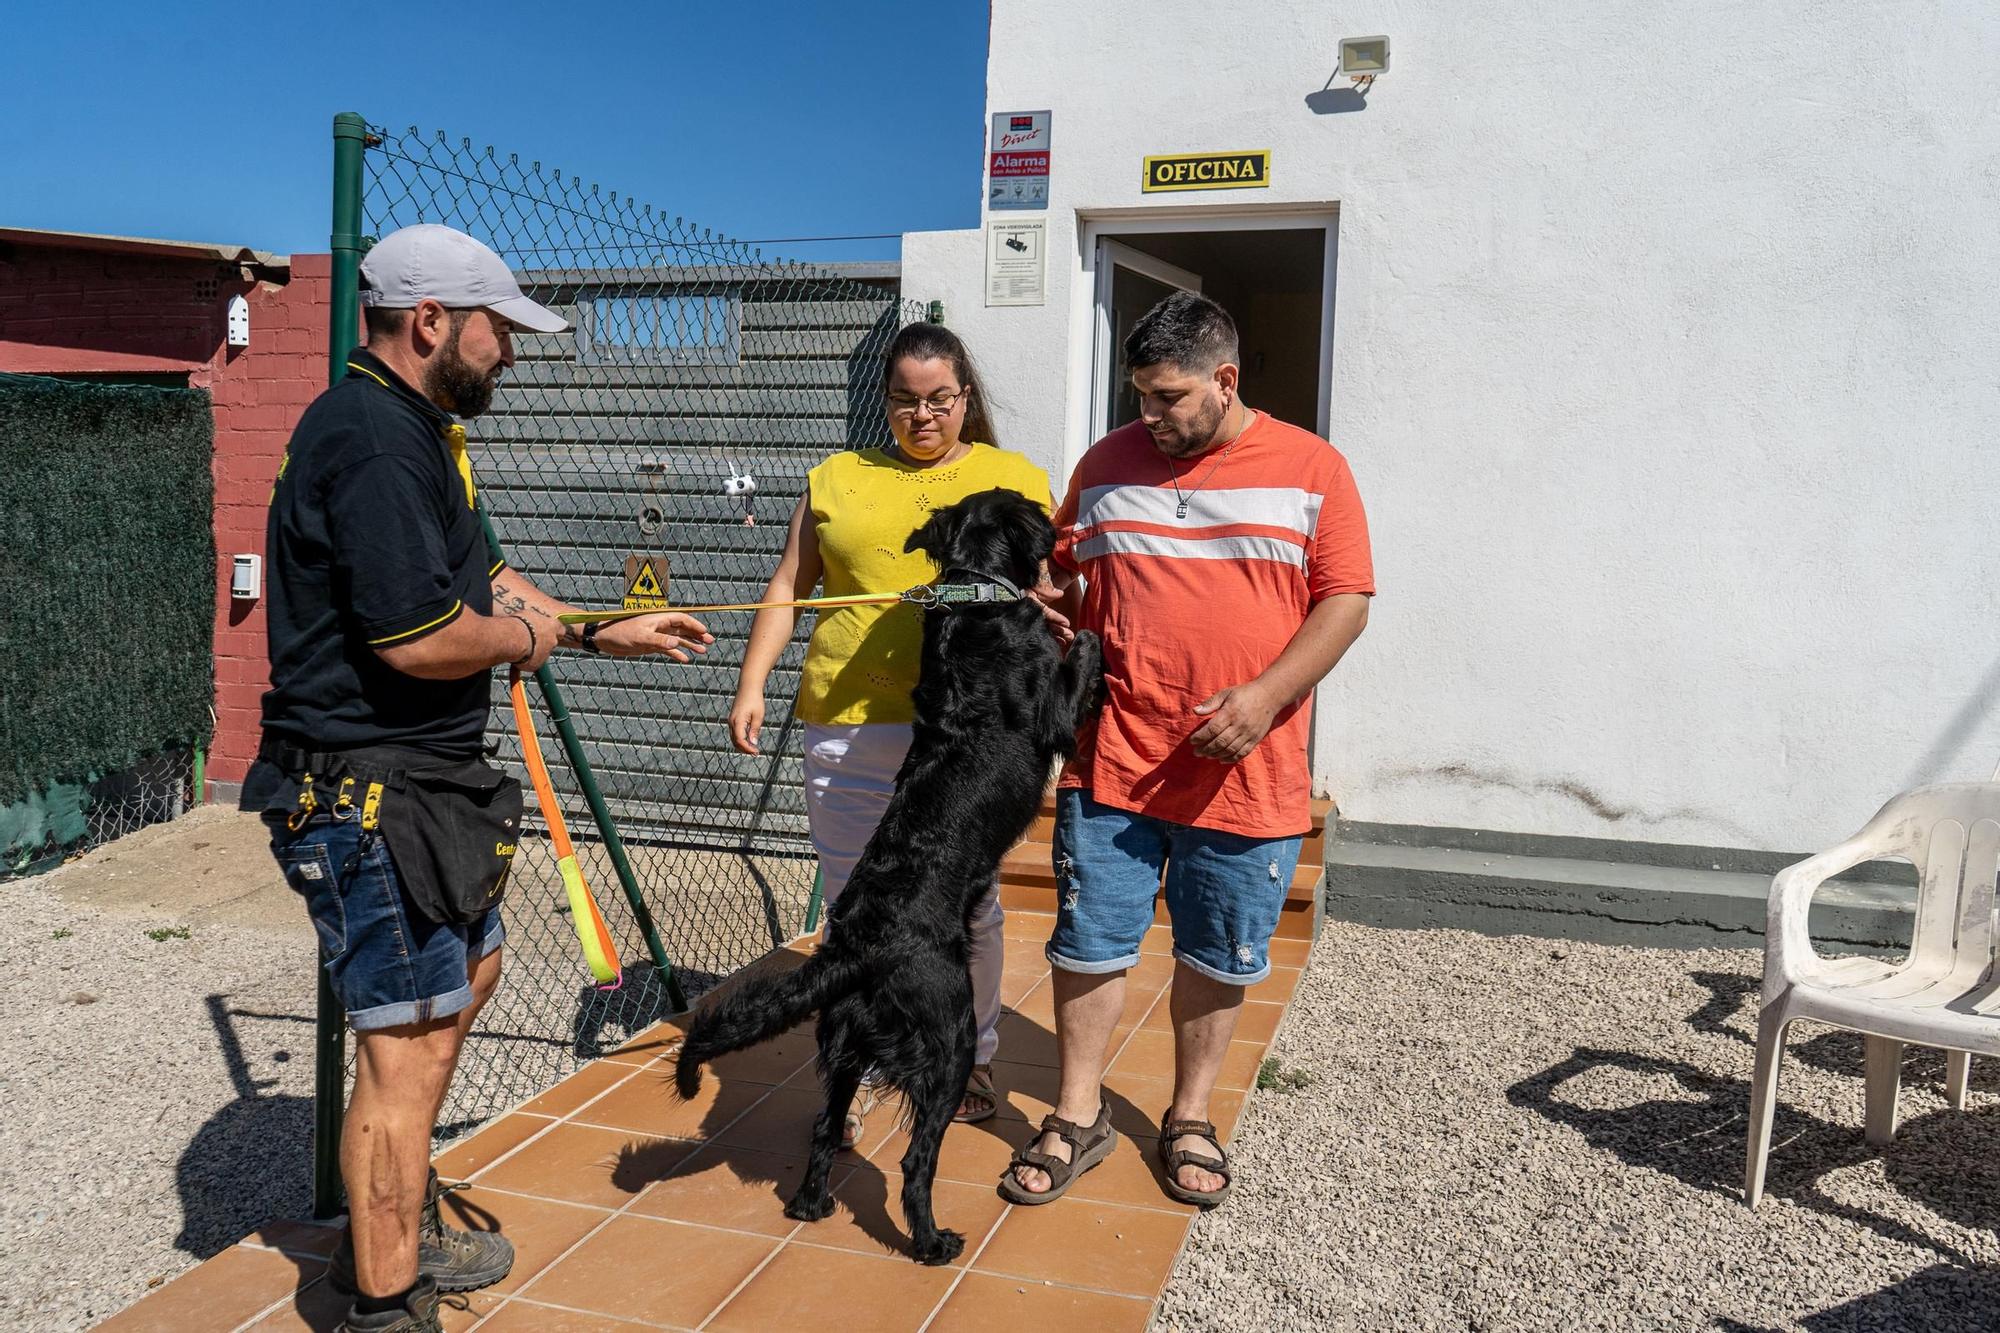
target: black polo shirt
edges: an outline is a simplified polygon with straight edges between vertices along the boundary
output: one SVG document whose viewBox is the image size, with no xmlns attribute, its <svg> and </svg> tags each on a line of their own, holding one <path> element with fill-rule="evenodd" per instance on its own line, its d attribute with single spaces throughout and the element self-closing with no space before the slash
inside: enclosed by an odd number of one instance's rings
<svg viewBox="0 0 2000 1333">
<path fill-rule="evenodd" d="M 350 356 L 348 376 L 311 403 L 296 428 L 273 490 L 267 530 L 267 615 L 272 687 L 262 698 L 265 736 L 314 752 L 393 744 L 453 759 L 478 753 L 489 714 L 489 672 L 450 681 L 424 680 L 398 672 L 377 654 L 383 646 L 412 643 L 449 625 L 467 610 L 491 613 L 491 578 L 497 571 L 453 448 L 462 453 L 462 433 L 451 416 L 404 383 L 379 359 L 360 349 Z"/>
</svg>

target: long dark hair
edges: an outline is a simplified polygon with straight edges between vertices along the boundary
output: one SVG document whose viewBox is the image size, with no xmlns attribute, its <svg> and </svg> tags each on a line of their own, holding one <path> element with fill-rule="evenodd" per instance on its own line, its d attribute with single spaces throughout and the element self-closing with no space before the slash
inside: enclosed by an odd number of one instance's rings
<svg viewBox="0 0 2000 1333">
<path fill-rule="evenodd" d="M 902 360 L 944 360 L 950 363 L 961 386 L 969 392 L 961 439 L 995 445 L 999 443 L 990 411 L 990 402 L 984 384 L 963 341 L 941 324 L 919 322 L 904 327 L 892 341 L 883 356 L 882 371 L 885 392 L 891 370 Z"/>
</svg>

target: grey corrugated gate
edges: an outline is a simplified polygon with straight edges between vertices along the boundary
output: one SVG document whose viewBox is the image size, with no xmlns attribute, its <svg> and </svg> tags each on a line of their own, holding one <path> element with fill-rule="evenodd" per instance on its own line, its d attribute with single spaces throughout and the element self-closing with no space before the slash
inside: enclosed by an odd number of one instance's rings
<svg viewBox="0 0 2000 1333">
<path fill-rule="evenodd" d="M 748 267 L 524 272 L 528 292 L 573 320 L 574 338 L 532 338 L 477 431 L 483 492 L 511 561 L 554 595 L 583 606 L 616 606 L 624 592 L 627 557 L 664 556 L 674 603 L 748 603 L 762 596 L 809 469 L 833 450 L 887 440 L 879 399 L 879 356 L 899 324 L 894 265 L 825 266 L 812 277 Z M 565 658 L 559 672 L 604 794 L 628 843 L 748 848 L 794 857 L 806 855 L 799 749 L 790 711 L 809 616 L 772 679 L 763 757 L 742 756 L 729 747 L 724 725 L 750 618 L 726 612 L 711 618 L 719 639 L 707 657 L 688 666 Z M 639 344 L 676 317 L 683 326 L 670 346 Z M 732 495 L 731 480 L 748 477 L 755 492 Z"/>
</svg>

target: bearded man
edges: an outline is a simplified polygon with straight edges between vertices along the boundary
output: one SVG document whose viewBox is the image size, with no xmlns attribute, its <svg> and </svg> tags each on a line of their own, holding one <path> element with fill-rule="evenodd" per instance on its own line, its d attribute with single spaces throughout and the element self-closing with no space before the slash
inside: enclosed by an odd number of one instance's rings
<svg viewBox="0 0 2000 1333">
<path fill-rule="evenodd" d="M 1102 636 L 1106 701 L 1060 781 L 1054 849 L 1060 908 L 1049 945 L 1060 1057 L 1060 1090 L 1053 1112 L 1011 1163 L 1000 1192 L 1018 1204 L 1047 1203 L 1109 1154 L 1116 1137 L 1101 1095 L 1110 1042 L 1123 1014 L 1126 972 L 1137 963 L 1163 877 L 1176 961 L 1169 1002 L 1176 1051 L 1175 1084 L 1156 1142 L 1165 1191 L 1180 1201 L 1213 1207 L 1229 1193 L 1232 1173 L 1207 1110 L 1248 988 L 1269 975 L 1269 948 L 1310 821 L 1309 737 L 1312 691 L 1364 629 L 1374 585 L 1366 520 L 1347 460 L 1327 441 L 1251 408 L 1241 398 L 1237 328 L 1220 305 L 1199 295 L 1176 292 L 1133 326 L 1124 346 L 1141 417 L 1101 439 L 1082 457 L 1055 520 L 1059 540 L 1049 566 L 1068 618 Z"/>
<path fill-rule="evenodd" d="M 683 663 L 713 640 L 700 623 L 676 612 L 574 627 L 555 618 L 570 609 L 488 554 L 461 419 L 484 413 L 513 357 L 514 330 L 561 334 L 568 322 L 525 296 L 501 257 L 470 235 L 425 223 L 383 237 L 360 267 L 367 345 L 350 356 L 347 376 L 309 405 L 293 435 L 274 486 L 267 530 L 270 689 L 262 700 L 263 741 L 240 801 L 268 823 L 274 857 L 314 923 L 325 973 L 357 1035 L 356 1077 L 339 1148 L 351 1223 L 328 1273 L 355 1301 L 342 1327 L 360 1333 L 423 1333 L 438 1329 L 438 1292 L 475 1290 L 503 1279 L 514 1261 L 510 1243 L 496 1232 L 455 1230 L 442 1224 L 437 1176 L 429 1167 L 431 1133 L 468 1030 L 498 982 L 504 930 L 499 905 L 520 822 L 519 784 L 481 760 L 493 667 L 535 671 L 558 646 L 617 655 L 661 653 Z"/>
</svg>

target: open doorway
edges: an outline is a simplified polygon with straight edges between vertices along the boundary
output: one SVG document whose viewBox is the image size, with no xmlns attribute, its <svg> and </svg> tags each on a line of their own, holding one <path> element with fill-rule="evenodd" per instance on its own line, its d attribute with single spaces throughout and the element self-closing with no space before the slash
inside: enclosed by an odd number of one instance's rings
<svg viewBox="0 0 2000 1333">
<path fill-rule="evenodd" d="M 1334 224 L 1333 218 L 1247 219 L 1240 217 L 1206 221 L 1184 216 L 1150 229 L 1144 220 L 1096 224 L 1093 245 L 1096 272 L 1090 439 L 1137 418 L 1138 406 L 1124 359 L 1123 342 L 1133 323 L 1174 289 L 1194 291 L 1211 297 L 1228 310 L 1239 328 L 1243 401 L 1282 420 L 1326 434 L 1328 419 L 1332 285 L 1329 272 Z"/>
</svg>

